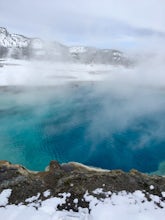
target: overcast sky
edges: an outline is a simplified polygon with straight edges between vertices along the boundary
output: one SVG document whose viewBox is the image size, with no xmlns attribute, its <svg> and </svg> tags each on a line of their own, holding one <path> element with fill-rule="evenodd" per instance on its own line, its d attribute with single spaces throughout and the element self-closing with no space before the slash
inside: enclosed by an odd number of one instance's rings
<svg viewBox="0 0 165 220">
<path fill-rule="evenodd" d="M 100 47 L 126 48 L 139 47 L 150 41 L 153 42 L 157 42 L 164 41 L 165 37 L 165 0 L 0 0 L 0 26 L 5 27 L 11 32 L 22 34 L 29 36 L 60 41 L 67 44 L 74 45 L 88 45 Z"/>
</svg>

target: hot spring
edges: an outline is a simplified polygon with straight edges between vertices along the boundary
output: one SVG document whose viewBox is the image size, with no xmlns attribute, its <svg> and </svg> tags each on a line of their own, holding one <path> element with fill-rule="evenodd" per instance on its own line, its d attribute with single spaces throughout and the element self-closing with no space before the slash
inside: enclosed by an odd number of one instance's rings
<svg viewBox="0 0 165 220">
<path fill-rule="evenodd" d="M 73 161 L 84 163 L 84 164 L 108 169 L 120 169 L 127 171 L 133 168 L 143 172 L 150 173 L 156 172 L 159 174 L 165 174 L 165 108 L 165 90 L 158 88 L 131 87 L 128 85 L 107 86 L 88 83 L 82 83 L 75 85 L 48 87 L 28 87 L 24 88 L 18 87 L 1 87 L 0 92 L 0 159 L 21 164 L 32 170 L 44 170 L 51 160 L 57 160 L 62 163 Z"/>
</svg>

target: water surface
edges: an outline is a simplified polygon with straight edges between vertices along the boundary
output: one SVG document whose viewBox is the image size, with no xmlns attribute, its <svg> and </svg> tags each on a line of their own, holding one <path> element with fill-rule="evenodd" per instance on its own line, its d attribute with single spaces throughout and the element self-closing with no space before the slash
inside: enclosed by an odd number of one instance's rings
<svg viewBox="0 0 165 220">
<path fill-rule="evenodd" d="M 126 171 L 134 168 L 144 172 L 154 172 L 158 170 L 161 175 L 164 171 L 165 151 L 165 121 L 165 91 L 161 89 L 145 88 L 131 88 L 125 85 L 120 88 L 115 86 L 107 87 L 89 84 L 83 84 L 57 87 L 41 88 L 35 88 L 31 87 L 27 88 L 0 88 L 0 159 L 8 160 L 14 163 L 22 164 L 28 168 L 34 170 L 43 170 L 48 165 L 49 161 L 54 159 L 62 162 L 75 161 L 98 167 L 112 169 L 122 169 Z"/>
</svg>

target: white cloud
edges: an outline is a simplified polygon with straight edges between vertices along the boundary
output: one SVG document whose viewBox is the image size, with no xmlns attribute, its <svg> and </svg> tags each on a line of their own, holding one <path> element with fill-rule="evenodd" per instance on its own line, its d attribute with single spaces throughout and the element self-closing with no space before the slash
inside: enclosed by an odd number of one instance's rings
<svg viewBox="0 0 165 220">
<path fill-rule="evenodd" d="M 10 31 L 21 33 L 32 36 L 40 36 L 46 38 L 56 39 L 68 43 L 83 43 L 88 44 L 88 42 L 92 42 L 97 45 L 103 47 L 105 44 L 111 46 L 112 42 L 119 46 L 124 43 L 123 39 L 134 38 L 130 43 L 141 37 L 153 35 L 154 33 L 161 32 L 165 32 L 165 17 L 164 13 L 165 9 L 165 0 L 94 0 L 82 0 L 84 1 L 76 0 L 49 0 L 45 1 L 35 0 L 36 1 L 17 0 L 13 1 L 9 0 L 0 0 L 1 15 L 0 13 L 1 26 L 5 26 L 9 28 Z"/>
</svg>

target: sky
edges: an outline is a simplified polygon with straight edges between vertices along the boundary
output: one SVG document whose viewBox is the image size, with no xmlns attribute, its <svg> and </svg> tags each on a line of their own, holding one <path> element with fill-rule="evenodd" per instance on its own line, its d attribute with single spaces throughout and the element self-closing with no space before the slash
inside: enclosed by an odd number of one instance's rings
<svg viewBox="0 0 165 220">
<path fill-rule="evenodd" d="M 9 32 L 21 34 L 32 37 L 39 37 L 48 40 L 55 40 L 70 45 L 88 45 L 104 48 L 128 48 L 143 47 L 147 44 L 157 45 L 160 42 L 164 42 L 165 38 L 165 0 L 80 0 L 14 0 L 16 1 L 8 0 L 0 0 L 0 26 L 7 28 Z"/>
</svg>

